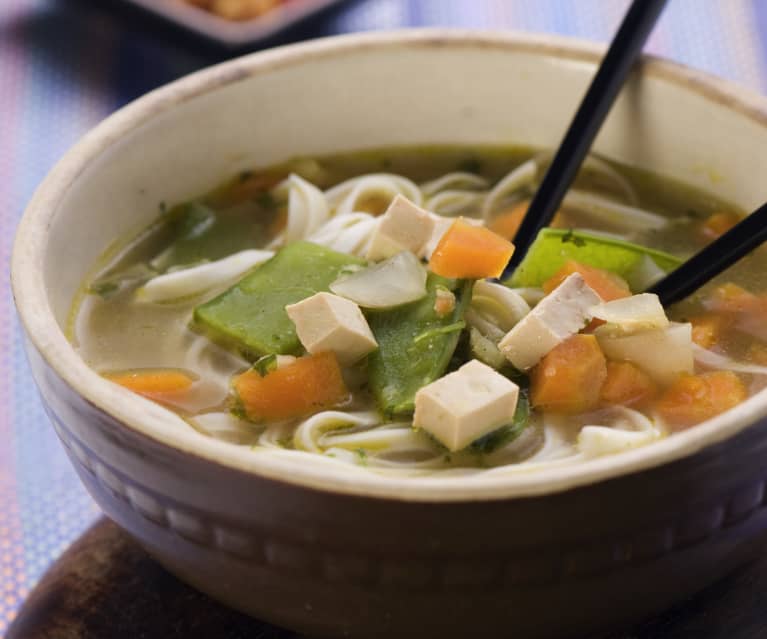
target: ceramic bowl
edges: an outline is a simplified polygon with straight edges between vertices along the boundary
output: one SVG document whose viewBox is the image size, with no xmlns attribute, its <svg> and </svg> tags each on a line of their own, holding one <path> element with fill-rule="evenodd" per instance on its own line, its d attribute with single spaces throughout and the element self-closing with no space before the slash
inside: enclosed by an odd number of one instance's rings
<svg viewBox="0 0 767 639">
<path fill-rule="evenodd" d="M 496 33 L 429 30 L 346 36 L 266 51 L 205 70 L 149 94 L 107 119 L 70 151 L 40 187 L 19 225 L 13 260 L 13 290 L 29 344 L 29 358 L 48 413 L 81 479 L 103 510 L 174 574 L 214 597 L 254 616 L 315 636 L 392 637 L 573 636 L 627 622 L 677 602 L 755 555 L 767 531 L 765 447 L 767 443 L 767 395 L 763 392 L 709 422 L 645 448 L 543 472 L 480 474 L 472 477 L 386 478 L 367 472 L 261 453 L 204 437 L 167 410 L 102 379 L 83 362 L 64 334 L 72 301 L 89 269 L 111 242 L 155 217 L 159 201 L 176 202 L 205 191 L 237 171 L 306 155 L 394 145 L 508 143 L 556 146 L 604 50 L 599 46 L 555 38 Z M 764 100 L 714 78 L 668 62 L 646 58 L 617 103 L 595 145 L 600 154 L 688 182 L 752 210 L 766 195 L 756 168 L 767 165 L 767 110 Z"/>
</svg>

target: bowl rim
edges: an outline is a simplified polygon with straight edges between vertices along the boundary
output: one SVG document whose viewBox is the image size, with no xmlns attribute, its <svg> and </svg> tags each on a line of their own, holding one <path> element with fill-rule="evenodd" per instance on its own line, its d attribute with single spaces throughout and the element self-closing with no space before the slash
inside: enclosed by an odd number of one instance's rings
<svg viewBox="0 0 767 639">
<path fill-rule="evenodd" d="M 733 436 L 767 415 L 767 388 L 730 411 L 694 428 L 635 450 L 533 472 L 485 473 L 469 476 L 391 477 L 316 456 L 315 463 L 307 463 L 305 456 L 275 453 L 267 454 L 205 436 L 182 422 L 186 428 L 178 428 L 180 418 L 170 411 L 103 379 L 82 360 L 57 324 L 45 290 L 42 265 L 52 220 L 65 193 L 109 145 L 153 118 L 193 98 L 277 69 L 363 50 L 385 53 L 406 47 L 428 48 L 461 47 L 498 50 L 597 64 L 605 50 L 605 45 L 559 36 L 480 30 L 429 28 L 344 35 L 298 43 L 243 56 L 193 73 L 148 93 L 106 118 L 69 150 L 38 187 L 17 228 L 11 262 L 11 282 L 16 307 L 28 339 L 58 376 L 88 403 L 120 422 L 121 426 L 174 450 L 250 475 L 327 492 L 404 501 L 433 502 L 479 501 L 548 495 L 652 468 L 686 457 Z M 645 55 L 638 72 L 675 84 L 724 106 L 767 127 L 767 99 L 738 85 L 677 63 Z"/>
</svg>

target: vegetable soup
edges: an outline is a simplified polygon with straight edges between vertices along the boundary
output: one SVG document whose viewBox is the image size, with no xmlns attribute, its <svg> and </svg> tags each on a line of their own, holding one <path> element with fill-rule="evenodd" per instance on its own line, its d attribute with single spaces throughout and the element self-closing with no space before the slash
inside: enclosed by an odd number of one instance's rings
<svg viewBox="0 0 767 639">
<path fill-rule="evenodd" d="M 551 158 L 551 152 L 517 148 L 448 148 L 398 149 L 295 160 L 279 166 L 244 172 L 213 191 L 172 207 L 161 204 L 157 221 L 103 257 L 73 306 L 70 335 L 85 361 L 106 378 L 175 411 L 199 432 L 263 453 L 322 457 L 376 472 L 405 474 L 506 472 L 573 463 L 642 446 L 723 413 L 763 387 L 767 372 L 767 297 L 761 292 L 765 256 L 759 249 L 688 300 L 666 310 L 645 289 L 737 222 L 743 212 L 702 191 L 590 156 L 550 227 L 542 231 L 519 267 L 507 279 L 499 279 L 514 249 L 513 238 Z"/>
</svg>

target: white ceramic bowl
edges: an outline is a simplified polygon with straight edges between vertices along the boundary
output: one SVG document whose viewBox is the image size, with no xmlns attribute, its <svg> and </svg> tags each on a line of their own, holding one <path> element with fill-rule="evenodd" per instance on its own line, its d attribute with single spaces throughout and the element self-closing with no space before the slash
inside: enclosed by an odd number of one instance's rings
<svg viewBox="0 0 767 639">
<path fill-rule="evenodd" d="M 428 30 L 346 36 L 270 50 L 213 67 L 152 92 L 107 119 L 70 151 L 39 188 L 20 225 L 13 256 L 13 290 L 30 345 L 30 360 L 47 409 L 82 479 L 104 510 L 180 577 L 238 608 L 298 629 L 323 635 L 482 634 L 513 626 L 525 636 L 549 636 L 607 625 L 657 609 L 702 586 L 750 555 L 764 530 L 762 465 L 767 397 L 763 392 L 712 421 L 643 449 L 538 473 L 496 473 L 465 478 L 394 479 L 324 463 L 259 453 L 204 437 L 170 412 L 102 379 L 81 360 L 63 334 L 73 297 L 92 265 L 111 242 L 155 218 L 159 202 L 177 202 L 206 191 L 242 169 L 269 165 L 296 156 L 399 145 L 441 144 L 496 144 L 556 146 L 600 59 L 602 47 L 558 38 L 501 33 Z M 664 61 L 646 59 L 614 108 L 594 147 L 600 154 L 705 188 L 749 210 L 765 199 L 765 188 L 754 168 L 767 166 L 767 110 L 763 99 L 710 76 Z M 606 611 L 599 598 L 610 594 L 612 603 Z"/>
</svg>

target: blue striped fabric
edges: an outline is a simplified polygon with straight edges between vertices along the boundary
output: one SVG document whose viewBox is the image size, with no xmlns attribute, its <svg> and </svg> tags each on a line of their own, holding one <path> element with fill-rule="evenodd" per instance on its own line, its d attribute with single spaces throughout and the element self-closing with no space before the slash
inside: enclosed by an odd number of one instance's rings
<svg viewBox="0 0 767 639">
<path fill-rule="evenodd" d="M 215 57 L 202 47 L 121 12 L 111 12 L 100 3 L 44 0 L 1 0 L 0 5 L 0 260 L 7 269 L 13 231 L 24 205 L 54 162 L 86 131 L 113 110 L 158 85 L 215 61 Z M 5 631 L 25 596 L 53 560 L 97 515 L 97 510 L 80 485 L 41 409 L 22 350 L 20 333 L 5 276 L 0 279 L 0 469 L 0 636 Z M 628 3 L 623 0 L 355 0 L 305 30 L 307 36 L 410 26 L 449 26 L 499 28 L 556 33 L 600 40 L 609 39 Z M 743 83 L 763 92 L 767 89 L 767 4 L 762 0 L 672 0 L 648 46 L 650 51 Z"/>
</svg>

